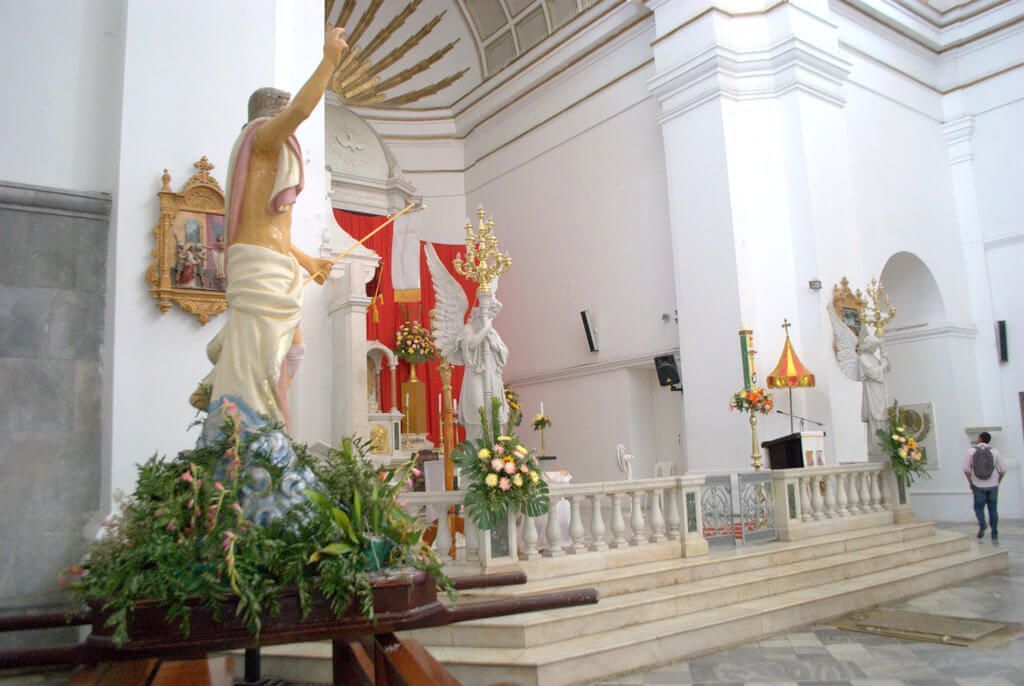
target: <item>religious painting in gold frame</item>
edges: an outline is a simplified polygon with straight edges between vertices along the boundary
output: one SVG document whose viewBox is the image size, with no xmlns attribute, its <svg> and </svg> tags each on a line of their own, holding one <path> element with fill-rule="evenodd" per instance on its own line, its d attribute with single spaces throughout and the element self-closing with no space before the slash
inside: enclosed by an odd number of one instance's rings
<svg viewBox="0 0 1024 686">
<path fill-rule="evenodd" d="M 855 292 L 850 291 L 848 279 L 843 276 L 839 285 L 833 286 L 833 293 L 832 306 L 837 315 L 859 340 L 864 335 L 865 311 L 867 303 L 859 289 Z"/>
<path fill-rule="evenodd" d="M 153 261 L 147 270 L 146 277 L 150 292 L 161 312 L 166 313 L 174 303 L 189 314 L 196 316 L 202 326 L 227 308 L 225 262 L 226 243 L 224 191 L 210 172 L 214 167 L 205 156 L 193 164 L 197 171 L 185 184 L 180 192 L 172 191 L 170 173 L 165 169 L 162 176 L 162 187 L 158 194 L 160 202 L 160 218 L 153 231 L 157 243 L 152 252 Z"/>
</svg>

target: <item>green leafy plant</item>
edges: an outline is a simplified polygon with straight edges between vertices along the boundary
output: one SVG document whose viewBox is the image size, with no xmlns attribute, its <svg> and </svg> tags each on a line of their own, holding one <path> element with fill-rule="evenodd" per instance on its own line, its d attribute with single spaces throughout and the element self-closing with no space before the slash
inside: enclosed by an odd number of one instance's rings
<svg viewBox="0 0 1024 686">
<path fill-rule="evenodd" d="M 397 499 L 408 469 L 380 470 L 365 459 L 365 445 L 348 439 L 323 460 L 314 460 L 303 444 L 293 444 L 300 467 L 309 467 L 317 477 L 318 489 L 265 527 L 246 520 L 237 497 L 248 466 L 261 466 L 271 474 L 274 490 L 281 484 L 282 470 L 254 446 L 265 432 L 279 428 L 272 425 L 253 433 L 242 433 L 236 413 L 224 410 L 224 429 L 214 443 L 183 452 L 171 460 L 152 457 L 140 466 L 135 493 L 121 500 L 121 513 L 104 523 L 105 535 L 88 548 L 83 563 L 66 571 L 78 600 L 98 606 L 110 614 L 108 622 L 117 646 L 129 640 L 130 619 L 137 601 L 153 601 L 167 608 L 167 618 L 188 634 L 191 609 L 197 599 L 218 617 L 226 600 L 237 599 L 236 612 L 253 635 L 258 638 L 264 617 L 279 615 L 282 592 L 296 590 L 303 616 L 309 613 L 316 594 L 323 597 L 339 617 L 355 602 L 365 616 L 373 618 L 372 576 L 388 568 L 424 570 L 451 593 L 451 586 L 436 557 L 422 541 L 422 525 L 402 511 Z"/>
<path fill-rule="evenodd" d="M 502 435 L 500 421 L 500 399 L 494 398 L 488 412 L 481 408 L 483 437 L 479 440 L 462 442 L 453 452 L 452 457 L 461 470 L 462 477 L 467 486 L 464 501 L 468 514 L 480 529 L 491 530 L 504 521 L 509 511 L 518 511 L 533 518 L 547 512 L 550 505 L 548 486 L 542 477 L 542 471 L 534 455 L 513 435 Z"/>
<path fill-rule="evenodd" d="M 884 429 L 877 429 L 876 436 L 879 444 L 890 457 L 893 470 L 899 480 L 908 487 L 912 484 L 915 478 L 922 479 L 931 478 L 931 474 L 927 471 L 927 459 L 922 447 L 903 424 L 898 403 L 894 402 L 888 409 L 888 427 Z"/>
</svg>

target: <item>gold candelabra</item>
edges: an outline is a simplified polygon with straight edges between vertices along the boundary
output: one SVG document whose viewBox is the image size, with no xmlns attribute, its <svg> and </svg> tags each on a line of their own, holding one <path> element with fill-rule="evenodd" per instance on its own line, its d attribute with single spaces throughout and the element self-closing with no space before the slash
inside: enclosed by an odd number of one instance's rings
<svg viewBox="0 0 1024 686">
<path fill-rule="evenodd" d="M 866 323 L 873 327 L 876 337 L 884 336 L 884 327 L 894 319 L 897 310 L 891 304 L 890 300 L 881 283 L 873 277 L 866 289 L 871 304 L 867 309 Z"/>
<path fill-rule="evenodd" d="M 475 231 L 471 221 L 465 225 L 466 237 L 466 257 L 458 256 L 453 260 L 453 266 L 459 274 L 465 276 L 479 284 L 479 291 L 490 292 L 490 285 L 493 280 L 509 271 L 512 262 L 509 256 L 498 251 L 498 241 L 493 232 L 494 223 L 493 218 L 487 220 L 485 211 L 481 205 L 476 214 L 480 221 Z"/>
</svg>

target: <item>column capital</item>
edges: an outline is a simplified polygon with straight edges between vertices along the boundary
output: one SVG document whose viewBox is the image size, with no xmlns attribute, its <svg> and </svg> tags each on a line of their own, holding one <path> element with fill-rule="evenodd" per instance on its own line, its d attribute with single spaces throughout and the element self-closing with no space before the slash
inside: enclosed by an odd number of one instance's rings
<svg viewBox="0 0 1024 686">
<path fill-rule="evenodd" d="M 943 123 L 942 130 L 946 142 L 950 165 L 955 165 L 973 160 L 973 152 L 971 144 L 974 127 L 974 120 L 973 116 L 968 115 Z"/>
<path fill-rule="evenodd" d="M 662 123 L 718 96 L 738 101 L 776 98 L 792 91 L 804 92 L 841 108 L 846 102 L 843 88 L 852 64 L 839 54 L 836 27 L 828 17 L 791 3 L 765 3 L 761 9 L 745 12 L 735 12 L 715 1 L 702 11 L 688 17 L 659 36 L 654 42 L 656 74 L 647 84 L 660 103 Z"/>
</svg>

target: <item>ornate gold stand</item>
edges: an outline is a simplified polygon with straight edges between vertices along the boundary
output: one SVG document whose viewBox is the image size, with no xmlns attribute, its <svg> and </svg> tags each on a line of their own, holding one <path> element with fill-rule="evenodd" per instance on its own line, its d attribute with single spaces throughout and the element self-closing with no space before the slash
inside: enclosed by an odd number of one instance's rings
<svg viewBox="0 0 1024 686">
<path fill-rule="evenodd" d="M 755 412 L 751 411 L 749 414 L 749 419 L 752 435 L 752 463 L 754 471 L 759 471 L 762 467 L 760 447 L 757 430 L 757 425 L 758 421 Z"/>
<path fill-rule="evenodd" d="M 408 379 L 401 384 L 402 399 L 406 403 L 405 409 L 405 434 L 427 434 L 426 415 L 426 391 L 425 384 L 417 376 L 417 365 L 410 362 L 410 373 Z"/>
</svg>

